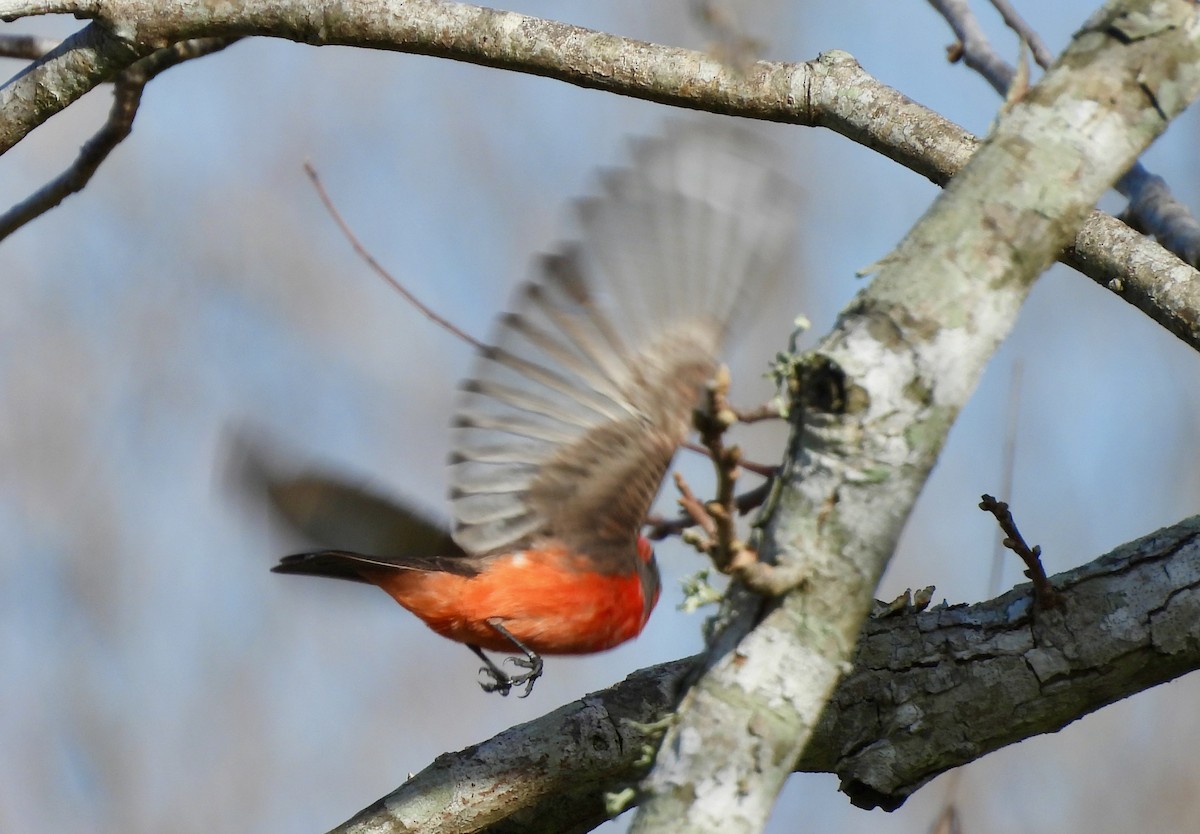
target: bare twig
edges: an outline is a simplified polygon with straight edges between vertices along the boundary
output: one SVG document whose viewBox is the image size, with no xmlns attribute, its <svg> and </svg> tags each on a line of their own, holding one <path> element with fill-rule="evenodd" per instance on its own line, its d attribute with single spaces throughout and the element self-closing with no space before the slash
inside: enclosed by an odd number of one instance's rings
<svg viewBox="0 0 1200 834">
<path fill-rule="evenodd" d="M 1122 219 L 1143 233 L 1155 237 L 1161 245 L 1193 266 L 1200 266 L 1200 224 L 1187 207 L 1174 198 L 1164 180 L 1146 170 L 1140 162 L 1135 162 L 1113 187 L 1130 201 Z M 961 60 L 978 73 L 1002 96 L 1006 96 L 1016 77 L 1016 70 L 996 53 L 966 0 L 929 0 L 930 5 L 943 16 L 959 40 L 948 52 L 951 61 Z M 1034 30 L 1024 21 L 1007 0 L 990 0 L 1005 22 L 1031 49 L 1039 65 L 1046 69 L 1053 61 L 1052 54 Z"/>
<path fill-rule="evenodd" d="M 304 162 L 304 169 L 313 184 L 322 203 L 358 256 L 363 259 L 374 272 L 391 286 L 425 317 L 478 350 L 483 350 L 486 346 L 431 309 L 421 301 L 375 259 L 359 240 L 337 209 L 324 187 L 316 170 L 311 162 Z"/>
<path fill-rule="evenodd" d="M 739 423 L 750 423 L 773 419 L 779 419 L 783 416 L 779 399 L 774 399 L 753 408 L 745 409 L 730 408 Z"/>
<path fill-rule="evenodd" d="M 732 407 L 726 401 L 722 407 L 727 416 L 732 415 L 734 421 L 740 423 L 750 423 L 773 419 L 780 419 L 782 415 L 780 402 L 776 399 L 748 409 L 740 409 Z M 772 478 L 777 474 L 778 466 L 759 463 L 739 458 L 739 465 L 743 469 L 766 478 Z M 713 459 L 713 451 L 706 446 L 686 441 L 682 446 L 687 449 Z"/>
<path fill-rule="evenodd" d="M 1021 388 L 1023 373 L 1023 363 L 1018 360 L 1013 367 L 1010 385 L 1003 452 L 1002 494 L 1012 497 L 1014 479 L 1018 421 L 1020 413 Z M 998 542 L 995 547 L 987 590 L 990 597 L 999 594 L 1002 582 L 1004 559 L 1004 545 Z"/>
<path fill-rule="evenodd" d="M 703 503 L 695 495 L 680 472 L 676 472 L 673 479 L 680 494 L 678 502 L 684 511 L 685 516 L 690 520 L 689 526 L 699 526 L 706 537 L 711 540 L 716 536 L 717 532 L 715 523 Z M 698 548 L 707 553 L 711 548 L 707 544 Z"/>
<path fill-rule="evenodd" d="M 1018 35 L 1021 40 L 1028 45 L 1032 52 L 1035 60 L 1042 69 L 1047 69 L 1053 62 L 1054 57 L 1036 30 L 1027 23 L 1015 9 L 1008 0 L 989 0 L 1001 16 L 1007 26 Z"/>
<path fill-rule="evenodd" d="M 647 518 L 646 524 L 649 528 L 645 534 L 650 540 L 660 540 L 672 535 L 678 534 L 689 527 L 695 526 L 697 522 L 689 512 L 685 512 L 671 520 L 653 515 Z M 736 496 L 734 503 L 738 514 L 743 516 L 763 504 L 770 492 L 773 482 L 769 480 L 760 485 Z M 676 474 L 676 478 L 682 477 Z"/>
<path fill-rule="evenodd" d="M 743 459 L 740 464 L 743 469 L 766 478 L 774 477 L 778 470 L 778 466 L 774 465 L 760 463 Z M 695 452 L 711 459 L 711 451 L 700 445 L 686 440 L 681 447 L 690 451 Z M 754 422 L 754 418 L 748 421 L 743 421 L 739 418 L 738 422 Z"/>
<path fill-rule="evenodd" d="M 725 447 L 724 432 L 738 419 L 728 404 L 727 396 L 730 380 L 728 369 L 722 366 L 709 384 L 705 407 L 696 411 L 693 418 L 700 435 L 701 443 L 709 451 L 717 475 L 716 498 L 703 506 L 712 523 L 710 536 L 712 543 L 709 553 L 717 569 L 724 573 L 729 573 L 736 556 L 746 545 L 737 538 L 734 499 L 736 481 L 740 474 L 741 453 L 738 446 Z"/>
<path fill-rule="evenodd" d="M 114 83 L 114 101 L 104 126 L 83 145 L 77 158 L 65 171 L 27 198 L 0 215 L 0 240 L 58 205 L 67 197 L 82 190 L 114 148 L 130 135 L 145 85 L 163 71 L 180 63 L 220 51 L 238 38 L 201 38 L 178 43 L 155 52 L 132 65 L 117 76 Z M 46 45 L 33 43 L 32 48 Z"/>
<path fill-rule="evenodd" d="M 1018 530 L 1007 503 L 999 501 L 992 496 L 984 494 L 979 504 L 980 509 L 990 513 L 995 517 L 1005 535 L 1002 544 L 1020 557 L 1027 567 L 1025 574 L 1033 582 L 1034 596 L 1039 607 L 1043 609 L 1055 608 L 1062 604 L 1062 597 L 1049 580 L 1040 561 L 1041 550 L 1040 546 L 1029 547 Z"/>
<path fill-rule="evenodd" d="M 0 34 L 0 57 L 32 60 L 36 60 L 52 50 L 59 45 L 60 41 L 31 35 L 15 34 Z"/>
<path fill-rule="evenodd" d="M 970 8 L 966 0 L 929 0 L 931 6 L 942 15 L 956 36 L 958 42 L 947 51 L 951 62 L 963 61 L 968 67 L 978 73 L 1000 94 L 1005 95 L 1016 71 L 994 51 L 983 30 Z"/>
<path fill-rule="evenodd" d="M 758 560 L 757 552 L 737 537 L 735 517 L 747 511 L 744 507 L 757 506 L 767 499 L 772 486 L 771 481 L 740 497 L 736 496 L 735 490 L 742 463 L 739 447 L 724 445 L 724 433 L 738 419 L 736 411 L 728 405 L 727 394 L 730 380 L 727 368 L 721 366 L 709 387 L 705 406 L 694 413 L 693 418 L 701 438 L 701 443 L 714 463 L 717 478 L 716 497 L 707 503 L 699 501 L 681 475 L 676 473 L 675 478 L 684 514 L 674 521 L 655 520 L 650 535 L 662 537 L 679 529 L 685 541 L 710 558 L 718 570 L 735 578 L 752 590 L 768 596 L 778 596 L 795 587 L 803 578 L 797 570 L 780 570 L 777 566 Z M 765 419 L 771 415 L 769 406 L 749 413 L 753 419 Z"/>
</svg>

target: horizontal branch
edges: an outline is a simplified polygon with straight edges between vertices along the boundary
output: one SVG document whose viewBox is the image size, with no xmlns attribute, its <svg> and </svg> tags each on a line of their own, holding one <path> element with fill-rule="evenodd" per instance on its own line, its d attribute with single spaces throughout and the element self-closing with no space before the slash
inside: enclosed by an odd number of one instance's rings
<svg viewBox="0 0 1200 834">
<path fill-rule="evenodd" d="M 853 671 L 841 682 L 796 770 L 839 774 L 843 790 L 857 806 L 894 809 L 934 776 L 1028 737 L 1054 731 L 1090 712 L 1200 667 L 1200 515 L 1121 546 L 1086 565 L 1051 578 L 1066 604 L 1055 611 L 1035 611 L 1029 584 L 988 601 L 869 621 L 859 642 Z M 417 830 L 427 834 L 584 831 L 610 816 L 603 799 L 639 781 L 645 770 L 645 752 L 657 743 L 655 724 L 671 715 L 679 683 L 692 663 L 684 660 L 643 669 L 620 683 L 465 750 L 444 755 L 392 793 L 335 830 L 340 834 L 379 834 Z"/>
<path fill-rule="evenodd" d="M 310 0 L 251 0 L 236 4 L 209 4 L 191 0 L 112 0 L 44 2 L 0 0 L 0 16 L 6 20 L 53 11 L 95 18 L 104 25 L 90 25 L 0 89 L 0 154 L 6 151 L 53 114 L 159 46 L 197 37 L 247 35 L 278 37 L 316 45 L 338 44 L 437 56 L 559 79 L 568 83 L 687 108 L 795 124 L 826 127 L 875 150 L 943 186 L 973 153 L 978 142 L 968 132 L 871 77 L 847 54 L 833 51 L 810 63 L 758 62 L 739 72 L 706 53 L 648 43 L 509 12 L 435 0 L 346 0 L 340 3 L 315 3 Z M 1128 233 L 1120 222 L 1096 212 L 1062 260 L 1122 296 L 1192 347 L 1200 350 L 1200 274 L 1150 240 Z M 1119 239 L 1121 257 L 1107 251 Z"/>
</svg>

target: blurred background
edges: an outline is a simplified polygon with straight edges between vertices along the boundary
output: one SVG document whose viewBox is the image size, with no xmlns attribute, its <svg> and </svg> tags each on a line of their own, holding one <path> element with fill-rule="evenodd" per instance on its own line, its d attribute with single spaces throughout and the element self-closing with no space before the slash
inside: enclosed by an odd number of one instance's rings
<svg viewBox="0 0 1200 834">
<path fill-rule="evenodd" d="M 350 224 L 377 258 L 431 306 L 482 338 L 535 254 L 568 232 L 566 202 L 590 190 L 596 167 L 624 161 L 626 135 L 657 131 L 669 109 L 540 79 L 422 57 L 254 40 L 170 71 L 149 85 L 134 130 L 83 193 L 3 242 L 0 343 L 0 832 L 311 832 L 329 829 L 386 793 L 442 752 L 465 747 L 651 664 L 699 650 L 701 616 L 678 613 L 679 581 L 702 565 L 677 542 L 659 546 L 665 596 L 641 639 L 602 656 L 548 660 L 546 675 L 526 701 L 481 693 L 472 654 L 437 637 L 371 587 L 273 575 L 267 569 L 298 544 L 227 483 L 231 436 L 240 431 L 267 439 L 283 454 L 441 512 L 454 383 L 469 369 L 470 349 L 423 318 L 358 260 L 321 207 L 300 166 L 311 159 Z M 1000 492 L 1014 368 L 1022 367 L 1012 505 L 1026 538 L 1042 545 L 1050 572 L 1062 571 L 1200 508 L 1200 358 L 1089 280 L 1058 266 L 1043 277 L 953 432 L 878 595 L 935 583 L 937 602 L 985 599 L 997 528 L 975 505 L 981 492 Z M 831 776 L 794 776 L 779 803 L 769 830 L 925 832 L 952 796 L 969 832 L 1192 830 L 1199 815 L 1200 680 L 1193 676 L 1117 704 L 1058 733 L 1013 746 L 933 783 L 893 815 L 850 808 Z M 821 334 L 861 285 L 854 271 L 885 256 L 937 193 L 923 179 L 825 130 L 769 125 L 806 197 L 796 276 L 768 304 L 731 358 L 737 401 L 749 405 L 772 394 L 761 374 L 802 312 Z M 809 60 L 825 49 L 847 49 L 874 75 L 978 134 L 986 132 L 1000 101 L 978 76 L 944 59 L 951 32 L 923 1 L 881 3 L 743 3 L 743 23 L 773 59 Z M 0 160 L 0 204 L 13 205 L 58 172 L 102 121 L 112 99 L 107 87 L 69 108 Z M 523 0 L 510 8 L 638 38 L 703 48 L 708 42 L 681 2 Z M 1146 159 L 1188 205 L 1200 208 L 1194 111 L 1177 121 Z M 1095 0 L 1020 4 L 1056 53 L 1093 9 Z M 741 437 L 754 460 L 777 461 L 782 429 L 754 426 Z M 63 37 L 81 23 L 43 17 L 0 28 Z M 1014 62 L 1017 40 L 983 7 L 978 10 L 997 47 Z M 703 486 L 706 466 L 683 458 L 689 479 Z M 1005 562 L 1004 589 L 1021 578 L 1013 558 Z"/>
</svg>

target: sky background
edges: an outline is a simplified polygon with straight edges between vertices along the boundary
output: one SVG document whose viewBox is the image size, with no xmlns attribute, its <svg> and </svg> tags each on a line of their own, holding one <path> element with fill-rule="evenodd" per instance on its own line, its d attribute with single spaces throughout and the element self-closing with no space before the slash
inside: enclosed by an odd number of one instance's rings
<svg viewBox="0 0 1200 834">
<path fill-rule="evenodd" d="M 569 232 L 567 201 L 591 190 L 596 167 L 624 161 L 627 135 L 654 133 L 673 110 L 550 81 L 423 57 L 253 40 L 169 71 L 149 86 L 133 131 L 84 192 L 0 244 L 5 303 L 0 306 L 0 778 L 0 832 L 319 832 L 340 823 L 446 751 L 460 749 L 654 663 L 698 651 L 701 616 L 678 613 L 679 581 L 702 565 L 677 542 L 659 546 L 665 596 L 641 638 L 603 656 L 552 659 L 530 699 L 502 699 L 478 690 L 474 655 L 433 635 L 380 592 L 364 586 L 274 576 L 266 569 L 298 544 L 227 485 L 231 436 L 251 430 L 290 455 L 440 511 L 455 382 L 469 370 L 470 349 L 421 317 L 354 255 L 322 209 L 300 166 L 310 159 L 360 239 L 412 290 L 467 331 L 484 337 L 532 258 Z M 981 492 L 999 492 L 1014 367 L 1022 368 L 1012 502 L 1022 532 L 1042 547 L 1051 573 L 1083 563 L 1118 544 L 1196 512 L 1200 503 L 1200 359 L 1136 311 L 1078 274 L 1057 266 L 1041 279 L 962 416 L 906 530 L 879 597 L 930 584 L 950 603 L 985 599 L 997 529 L 975 506 Z M 893 815 L 850 808 L 832 776 L 793 776 L 768 829 L 773 832 L 924 832 L 952 795 L 972 832 L 1189 830 L 1198 815 L 1199 681 L 1192 676 L 1112 706 L 1058 733 L 1008 748 L 929 786 Z M 826 130 L 769 125 L 805 195 L 797 271 L 731 355 L 737 400 L 752 404 L 772 394 L 760 375 L 801 312 L 820 335 L 863 283 L 853 273 L 887 254 L 937 193 L 920 177 Z M 766 58 L 801 61 L 834 47 L 852 52 L 871 74 L 978 134 L 986 133 L 1000 102 L 983 80 L 944 59 L 950 31 L 925 2 L 744 4 L 745 28 L 767 38 Z M 57 173 L 104 118 L 112 95 L 105 87 L 69 108 L 0 160 L 0 203 L 10 206 Z M 683 3 L 528 1 L 507 8 L 657 42 L 704 47 Z M 1188 205 L 1199 206 L 1195 112 L 1188 112 L 1146 158 Z M 1056 53 L 1093 9 L 1092 3 L 1019 4 Z M 751 427 L 743 441 L 753 459 L 778 460 L 781 428 Z M 0 31 L 64 35 L 82 25 L 68 18 L 0 24 Z M 996 44 L 1012 61 L 1017 41 L 980 8 Z M 687 475 L 702 484 L 704 466 L 684 459 Z M 1010 558 L 1002 588 L 1021 578 Z"/>
</svg>

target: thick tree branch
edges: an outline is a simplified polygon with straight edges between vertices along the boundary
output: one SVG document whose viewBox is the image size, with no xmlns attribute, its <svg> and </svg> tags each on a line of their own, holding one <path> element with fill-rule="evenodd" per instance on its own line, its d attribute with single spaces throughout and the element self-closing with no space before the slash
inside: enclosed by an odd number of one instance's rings
<svg viewBox="0 0 1200 834">
<path fill-rule="evenodd" d="M 706 53 L 656 45 L 511 13 L 434 0 L 379 0 L 316 6 L 303 0 L 273 0 L 214 6 L 193 0 L 148 3 L 143 0 L 117 0 L 44 3 L 0 0 L 0 18 L 58 11 L 106 20 L 106 26 L 90 25 L 0 89 L 0 154 L 6 151 L 54 113 L 158 47 L 189 38 L 235 34 L 273 36 L 320 45 L 341 44 L 433 55 L 556 78 L 574 84 L 688 108 L 796 124 L 826 127 L 871 148 L 943 186 L 965 163 L 978 143 L 968 132 L 877 81 L 845 53 L 831 52 L 808 64 L 757 62 L 743 71 L 728 68 Z M 1132 234 L 1118 221 L 1096 212 L 1063 260 L 1116 292 L 1187 343 L 1200 350 L 1200 274 L 1152 242 Z M 1112 257 L 1107 250 L 1113 241 L 1124 257 Z"/>
<path fill-rule="evenodd" d="M 52 116 L 100 84 L 113 79 L 118 73 L 155 50 L 148 45 L 134 45 L 113 36 L 107 28 L 91 23 L 47 53 L 0 87 L 0 154 L 5 152 Z M 0 14 L 6 8 L 0 0 Z"/>
<path fill-rule="evenodd" d="M 997 122 L 995 130 L 899 246 L 802 368 L 795 426 L 775 514 L 765 529 L 765 549 L 786 570 L 802 569 L 809 579 L 776 603 L 759 606 L 732 590 L 730 623 L 709 648 L 704 674 L 684 697 L 642 788 L 647 794 L 630 831 L 758 832 L 849 660 L 874 588 L 953 422 L 1038 276 L 1074 236 L 1097 199 L 1200 91 L 1200 21 L 1190 0 L 1115 0 L 1087 22 L 1057 64 Z"/>
<path fill-rule="evenodd" d="M 1200 225 L 1187 207 L 1175 199 L 1164 179 L 1148 172 L 1139 161 L 1115 183 L 1116 190 L 1129 199 L 1128 209 L 1122 214 L 1137 231 L 1152 235 L 1167 249 L 1192 266 L 1200 266 Z M 981 75 L 1001 96 L 1007 96 L 1016 74 L 1016 70 L 999 56 L 984 33 L 966 0 L 928 0 L 951 27 L 958 39 L 954 55 Z M 1008 24 L 1029 44 L 1039 64 L 1044 68 L 1050 64 L 1051 56 L 1045 44 L 1005 0 L 991 0 Z"/>
<path fill-rule="evenodd" d="M 1200 519 L 1199 515 L 1122 546 L 1088 564 L 1051 578 L 1065 598 L 1061 610 L 1037 613 L 1028 583 L 992 600 L 869 621 L 860 637 L 853 670 L 838 686 L 795 770 L 837 773 L 850 800 L 863 807 L 895 808 L 934 776 L 1030 736 L 1051 732 L 1108 704 L 1200 668 Z M 395 834 L 412 831 L 440 834 L 467 832 L 550 834 L 588 830 L 610 816 L 603 798 L 633 785 L 645 772 L 645 755 L 674 706 L 677 688 L 695 658 L 643 669 L 622 682 L 464 750 L 443 757 L 336 830 L 340 834 Z"/>
</svg>

